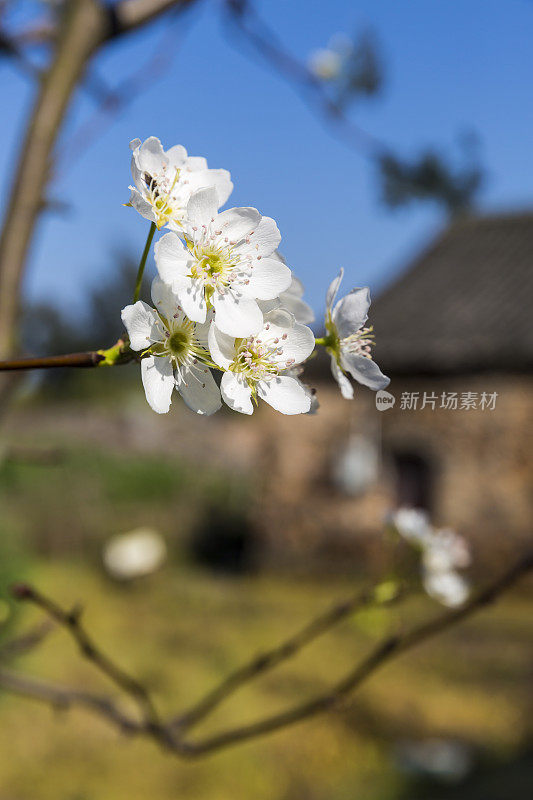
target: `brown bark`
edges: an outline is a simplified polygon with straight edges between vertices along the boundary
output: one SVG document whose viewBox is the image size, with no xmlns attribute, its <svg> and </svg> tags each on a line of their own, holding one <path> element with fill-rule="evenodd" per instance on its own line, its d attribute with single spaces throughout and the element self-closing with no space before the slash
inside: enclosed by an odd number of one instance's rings
<svg viewBox="0 0 533 800">
<path fill-rule="evenodd" d="M 46 195 L 54 147 L 72 97 L 92 57 L 108 41 L 148 22 L 174 5 L 184 6 L 194 0 L 123 0 L 110 9 L 98 0 L 70 0 L 58 29 L 50 65 L 41 81 L 22 146 L 12 192 L 0 238 L 0 358 L 7 358 L 13 351 L 23 273 L 35 226 Z"/>
<path fill-rule="evenodd" d="M 71 0 L 59 31 L 51 64 L 40 85 L 22 149 L 13 189 L 0 238 L 0 356 L 7 356 L 13 348 L 22 275 L 34 228 L 46 191 L 53 148 L 70 100 L 88 62 L 104 36 L 106 18 L 99 3 L 94 0 Z"/>
</svg>

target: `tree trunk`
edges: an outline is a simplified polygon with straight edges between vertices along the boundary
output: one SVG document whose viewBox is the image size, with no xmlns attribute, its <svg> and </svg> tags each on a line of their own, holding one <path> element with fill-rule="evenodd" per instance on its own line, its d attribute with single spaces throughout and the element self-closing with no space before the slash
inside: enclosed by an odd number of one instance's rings
<svg viewBox="0 0 533 800">
<path fill-rule="evenodd" d="M 0 239 L 0 359 L 9 356 L 14 346 L 21 282 L 34 227 L 46 196 L 46 189 L 55 143 L 69 103 L 91 57 L 107 35 L 109 16 L 104 7 L 95 0 L 70 0 L 59 28 L 52 60 L 39 88 L 22 148 L 13 188 Z"/>
</svg>

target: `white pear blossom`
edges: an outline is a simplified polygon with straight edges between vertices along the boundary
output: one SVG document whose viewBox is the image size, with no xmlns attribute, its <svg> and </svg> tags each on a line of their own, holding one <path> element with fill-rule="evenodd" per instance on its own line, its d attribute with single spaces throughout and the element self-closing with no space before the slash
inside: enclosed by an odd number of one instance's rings
<svg viewBox="0 0 533 800">
<path fill-rule="evenodd" d="M 400 507 L 394 514 L 392 518 L 393 524 L 401 535 L 408 541 L 420 545 L 429 540 L 433 534 L 433 531 L 428 514 L 424 511 L 420 509 L 408 507 Z"/>
<path fill-rule="evenodd" d="M 312 408 L 312 394 L 308 387 L 304 386 L 294 374 L 290 374 L 294 367 L 308 358 L 314 348 L 314 335 L 310 328 L 295 322 L 294 317 L 286 311 L 274 310 L 265 314 L 263 328 L 257 335 L 241 338 L 233 338 L 224 333 L 214 324 L 209 330 L 209 345 L 212 358 L 224 371 L 221 383 L 221 395 L 229 407 L 244 414 L 253 414 L 253 402 L 260 398 L 285 415 L 308 413 Z"/>
<path fill-rule="evenodd" d="M 159 229 L 166 225 L 175 230 L 181 230 L 189 199 L 196 190 L 207 187 L 215 187 L 217 200 L 217 210 L 226 202 L 233 189 L 229 171 L 222 169 L 208 169 L 206 158 L 188 156 L 186 149 L 181 145 L 176 145 L 165 152 L 159 139 L 155 137 L 150 137 L 141 143 L 140 139 L 131 140 L 130 147 L 132 151 L 131 170 L 135 186 L 130 186 L 131 193 L 129 203 L 134 208 L 145 218 L 155 223 Z"/>
<path fill-rule="evenodd" d="M 155 310 L 141 300 L 122 309 L 122 319 L 129 335 L 131 350 L 147 352 L 141 359 L 141 374 L 147 400 L 152 409 L 158 413 L 166 413 L 170 409 L 172 390 L 176 388 L 189 408 L 201 415 L 211 415 L 221 407 L 220 392 L 206 363 L 210 361 L 207 342 L 210 319 L 202 324 L 195 323 L 185 315 L 177 297 L 169 286 L 163 283 L 158 277 L 152 282 L 152 298 Z"/>
<path fill-rule="evenodd" d="M 435 572 L 426 570 L 424 573 L 423 582 L 426 593 L 442 604 L 452 608 L 460 606 L 467 600 L 470 591 L 468 582 L 459 574 L 453 571 Z"/>
<path fill-rule="evenodd" d="M 363 327 L 368 317 L 368 310 L 370 306 L 370 293 L 368 287 L 354 289 L 333 306 L 344 272 L 342 268 L 338 276 L 332 281 L 327 292 L 325 325 L 327 334 L 323 342 L 331 357 L 331 370 L 344 398 L 352 399 L 354 395 L 353 388 L 345 373 L 347 372 L 360 383 L 374 390 L 384 389 L 391 380 L 383 374 L 371 356 L 371 347 L 373 343 L 372 327 Z"/>
<path fill-rule="evenodd" d="M 471 562 L 470 552 L 466 541 L 451 529 L 436 529 L 431 525 L 428 515 L 420 509 L 400 508 L 393 515 L 392 522 L 402 537 L 421 550 L 422 574 L 423 585 L 427 593 L 439 602 L 450 607 L 455 607 L 464 603 L 469 593 L 469 584 L 456 570 L 468 567 Z"/>
<path fill-rule="evenodd" d="M 187 206 L 187 221 L 184 225 L 185 244 L 176 233 L 164 234 L 155 247 L 156 264 L 160 277 L 173 288 L 185 312 L 191 320 L 202 323 L 206 320 L 208 309 L 212 307 L 215 313 L 214 321 L 219 330 L 232 337 L 245 337 L 258 333 L 263 325 L 263 314 L 257 300 L 270 300 L 289 288 L 291 281 L 291 270 L 277 257 L 275 252 L 281 237 L 273 219 L 262 216 L 255 208 L 233 208 L 218 214 L 218 195 L 214 188 L 198 190 L 190 199 Z"/>
<path fill-rule="evenodd" d="M 117 580 L 130 580 L 151 574 L 161 567 L 167 557 L 167 548 L 164 540 L 158 532 L 150 528 L 139 528 L 127 533 L 114 536 L 106 543 L 103 552 L 103 563 L 108 573 Z"/>
<path fill-rule="evenodd" d="M 343 61 L 340 53 L 330 48 L 320 48 L 311 53 L 308 60 L 308 68 L 315 78 L 324 81 L 331 81 L 340 76 Z"/>
</svg>

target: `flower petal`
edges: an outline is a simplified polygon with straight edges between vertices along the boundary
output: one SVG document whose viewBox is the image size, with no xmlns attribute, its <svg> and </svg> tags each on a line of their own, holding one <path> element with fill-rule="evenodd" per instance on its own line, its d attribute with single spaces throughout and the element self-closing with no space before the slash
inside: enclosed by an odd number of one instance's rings
<svg viewBox="0 0 533 800">
<path fill-rule="evenodd" d="M 143 350 L 150 346 L 154 340 L 160 341 L 164 338 L 156 326 L 158 319 L 156 312 L 143 301 L 137 301 L 135 304 L 126 306 L 121 313 L 121 317 L 129 336 L 131 349 L 137 351 Z"/>
<path fill-rule="evenodd" d="M 314 311 L 305 301 L 291 292 L 287 291 L 281 293 L 279 297 L 282 307 L 286 309 L 293 314 L 297 322 L 304 324 L 312 323 L 315 319 Z"/>
<path fill-rule="evenodd" d="M 314 350 L 315 344 L 315 336 L 309 327 L 296 323 L 287 328 L 270 321 L 280 316 L 280 311 L 275 311 L 268 315 L 266 324 L 270 327 L 264 329 L 258 338 L 270 347 L 277 350 L 275 357 L 276 362 L 283 368 L 298 364 L 306 360 Z"/>
<path fill-rule="evenodd" d="M 252 233 L 248 237 L 250 241 L 245 241 L 241 246 L 240 250 L 244 253 L 257 256 L 266 257 L 273 255 L 281 240 L 281 235 L 275 221 L 269 217 L 262 216 Z M 276 259 L 284 263 L 278 255 Z"/>
<path fill-rule="evenodd" d="M 354 390 L 352 385 L 339 366 L 334 356 L 331 356 L 331 371 L 340 389 L 342 397 L 345 399 L 353 399 L 354 395 Z"/>
<path fill-rule="evenodd" d="M 177 295 L 169 284 L 162 281 L 160 277 L 156 276 L 152 282 L 151 289 L 151 296 L 155 307 L 166 319 L 170 321 L 177 310 L 180 303 L 179 299 Z"/>
<path fill-rule="evenodd" d="M 196 157 L 188 156 L 185 161 L 184 168 L 186 171 L 195 172 L 201 170 L 207 170 L 208 168 L 207 160 L 203 157 Z"/>
<path fill-rule="evenodd" d="M 309 412 L 311 407 L 311 394 L 298 379 L 288 376 L 276 376 L 268 380 L 262 380 L 257 383 L 257 389 L 258 395 L 274 409 L 288 415 L 291 415 Z"/>
<path fill-rule="evenodd" d="M 225 372 L 221 381 L 221 391 L 222 397 L 228 406 L 234 410 L 250 415 L 253 413 L 253 406 L 251 398 L 251 390 L 246 380 L 242 375 L 231 372 Z"/>
<path fill-rule="evenodd" d="M 263 325 L 263 315 L 255 299 L 237 295 L 230 290 L 222 294 L 215 292 L 212 300 L 215 310 L 215 324 L 222 332 L 234 337 L 246 337 L 258 333 Z"/>
<path fill-rule="evenodd" d="M 179 299 L 181 307 L 190 320 L 201 323 L 206 322 L 207 312 L 207 307 L 204 290 L 204 286 L 202 280 L 195 280 L 187 277 L 179 276 L 173 282 L 172 287 Z"/>
<path fill-rule="evenodd" d="M 287 289 L 290 284 L 291 278 L 291 273 L 290 269 L 277 259 L 264 258 L 254 263 L 249 280 L 249 284 L 241 285 L 241 290 L 247 295 L 262 300 L 268 300 L 276 297 Z"/>
<path fill-rule="evenodd" d="M 195 192 L 199 189 L 209 187 L 215 188 L 218 196 L 217 210 L 226 202 L 233 190 L 233 185 L 230 174 L 226 169 L 200 169 L 187 172 L 187 179 L 191 192 Z"/>
<path fill-rule="evenodd" d="M 172 365 L 169 359 L 161 357 L 149 356 L 141 360 L 141 373 L 147 401 L 151 408 L 158 413 L 167 413 L 170 407 L 172 391 L 175 385 Z"/>
<path fill-rule="evenodd" d="M 164 152 L 161 142 L 158 138 L 153 136 L 148 138 L 137 148 L 133 149 L 133 156 L 140 170 L 154 176 L 162 170 L 163 166 L 168 165 L 168 159 Z"/>
<path fill-rule="evenodd" d="M 364 324 L 368 317 L 368 310 L 370 306 L 370 291 L 368 287 L 354 289 L 337 303 L 333 312 L 332 317 L 337 329 L 338 334 L 341 339 L 351 335 L 360 329 Z"/>
<path fill-rule="evenodd" d="M 337 277 L 333 279 L 327 291 L 326 298 L 326 311 L 331 311 L 334 301 L 344 274 L 344 270 L 345 269 L 341 268 Z"/>
<path fill-rule="evenodd" d="M 155 216 L 152 207 L 136 188 L 130 186 L 130 193 L 129 204 L 143 217 L 151 222 L 155 222 Z"/>
<path fill-rule="evenodd" d="M 229 241 L 237 243 L 249 236 L 252 231 L 258 226 L 261 220 L 261 216 L 257 209 L 250 207 L 242 207 L 240 208 L 231 208 L 219 214 L 216 223 L 217 229 L 222 231 L 222 237 L 227 238 Z"/>
<path fill-rule="evenodd" d="M 344 370 L 350 373 L 355 380 L 373 390 L 383 389 L 390 383 L 390 379 L 383 374 L 376 363 L 373 360 L 361 355 L 351 353 L 342 348 L 341 342 L 341 365 Z"/>
<path fill-rule="evenodd" d="M 162 236 L 156 244 L 154 249 L 156 266 L 160 276 L 164 282 L 172 284 L 177 276 L 184 276 L 188 274 L 190 270 L 189 264 L 191 260 L 191 254 L 177 234 L 173 232 L 169 232 Z"/>
<path fill-rule="evenodd" d="M 209 329 L 208 338 L 208 343 L 211 356 L 214 362 L 223 369 L 228 369 L 235 358 L 235 339 L 219 330 L 216 324 L 212 324 Z"/>
<path fill-rule="evenodd" d="M 211 372 L 208 368 L 199 365 L 194 368 L 183 369 L 176 373 L 176 386 L 186 405 L 197 414 L 210 416 L 221 408 L 221 400 L 220 391 L 215 381 Z"/>
<path fill-rule="evenodd" d="M 187 156 L 187 152 L 184 146 L 180 145 L 176 145 L 167 150 L 165 154 L 168 160 L 169 167 L 172 169 L 181 169 L 184 167 L 188 166 L 189 159 Z"/>
<path fill-rule="evenodd" d="M 219 204 L 219 200 L 217 190 L 211 186 L 211 187 L 199 189 L 192 194 L 187 205 L 187 214 L 190 224 L 197 226 L 208 225 L 213 218 L 217 216 Z"/>
</svg>

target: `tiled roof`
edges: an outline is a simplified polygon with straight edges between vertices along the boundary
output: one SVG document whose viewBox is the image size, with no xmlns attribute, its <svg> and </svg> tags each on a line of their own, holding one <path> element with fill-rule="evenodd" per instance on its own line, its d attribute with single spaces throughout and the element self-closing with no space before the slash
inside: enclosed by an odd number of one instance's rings
<svg viewBox="0 0 533 800">
<path fill-rule="evenodd" d="M 455 222 L 395 281 L 373 303 L 369 322 L 374 325 L 376 337 L 375 358 L 386 373 L 443 373 L 488 370 L 527 370 L 533 366 L 533 212 L 513 215 L 474 217 Z"/>
</svg>

